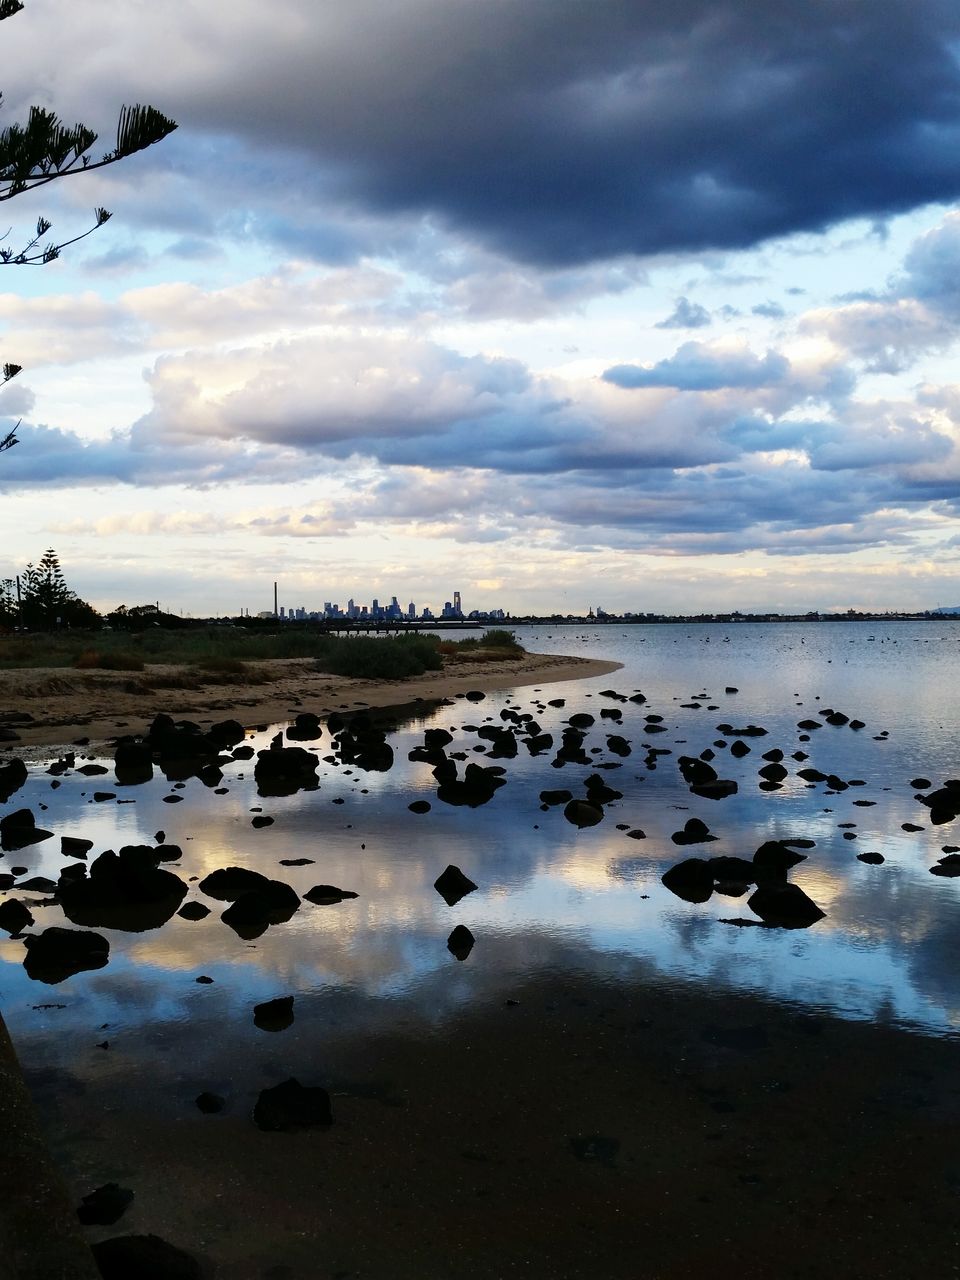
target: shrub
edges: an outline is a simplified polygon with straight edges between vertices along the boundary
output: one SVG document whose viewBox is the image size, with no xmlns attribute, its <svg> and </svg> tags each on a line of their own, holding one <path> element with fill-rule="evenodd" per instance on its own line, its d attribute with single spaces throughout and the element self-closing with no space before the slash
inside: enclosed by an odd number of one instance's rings
<svg viewBox="0 0 960 1280">
<path fill-rule="evenodd" d="M 357 637 L 330 642 L 318 659 L 317 670 L 355 678 L 394 680 L 418 675 L 428 670 L 439 670 L 442 666 L 441 648 L 435 636 L 405 635 L 394 638 Z"/>
<path fill-rule="evenodd" d="M 75 669 L 98 669 L 120 671 L 141 671 L 145 668 L 143 661 L 139 656 L 125 651 L 107 652 L 91 649 L 83 650 L 74 660 L 73 665 Z"/>
<path fill-rule="evenodd" d="M 485 632 L 479 643 L 481 647 L 490 648 L 512 649 L 522 652 L 522 648 L 517 641 L 514 633 L 503 629 L 493 629 Z"/>
</svg>

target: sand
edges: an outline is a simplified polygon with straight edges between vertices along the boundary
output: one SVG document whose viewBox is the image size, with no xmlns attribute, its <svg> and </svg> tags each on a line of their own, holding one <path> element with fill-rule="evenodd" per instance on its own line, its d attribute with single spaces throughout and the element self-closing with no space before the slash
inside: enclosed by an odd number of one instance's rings
<svg viewBox="0 0 960 1280">
<path fill-rule="evenodd" d="M 620 663 L 568 656 L 527 653 L 516 659 L 496 661 L 445 659 L 444 670 L 398 681 L 363 680 L 315 672 L 312 659 L 288 659 L 256 662 L 255 667 L 269 677 L 263 684 L 230 683 L 198 675 L 195 668 L 153 664 L 142 672 L 78 671 L 71 668 L 26 668 L 0 671 L 0 725 L 17 735 L 0 747 L 31 760 L 84 738 L 96 746 L 125 733 L 139 733 L 158 712 L 203 724 L 234 717 L 248 727 L 285 721 L 304 710 L 318 714 L 449 698 L 473 689 L 487 691 L 600 676 L 620 669 Z M 32 719 L 22 722 L 13 718 L 25 713 Z"/>
</svg>

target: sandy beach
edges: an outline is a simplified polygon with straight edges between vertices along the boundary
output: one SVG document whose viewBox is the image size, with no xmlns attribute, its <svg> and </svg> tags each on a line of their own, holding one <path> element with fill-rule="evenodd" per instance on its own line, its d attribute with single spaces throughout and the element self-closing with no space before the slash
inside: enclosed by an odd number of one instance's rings
<svg viewBox="0 0 960 1280">
<path fill-rule="evenodd" d="M 201 676 L 193 668 L 149 664 L 143 672 L 80 671 L 69 668 L 29 668 L 0 670 L 0 725 L 16 736 L 0 746 L 31 760 L 49 753 L 50 748 L 65 747 L 82 738 L 96 746 L 124 733 L 137 733 L 159 712 L 203 724 L 231 717 L 247 725 L 281 722 L 306 709 L 317 714 L 451 698 L 473 689 L 488 691 L 599 676 L 618 670 L 617 662 L 527 652 L 515 660 L 465 661 L 447 657 L 443 670 L 399 681 L 379 681 L 350 678 L 316 672 L 312 659 L 287 659 L 256 662 L 257 670 L 269 678 L 260 683 L 231 683 Z"/>
</svg>

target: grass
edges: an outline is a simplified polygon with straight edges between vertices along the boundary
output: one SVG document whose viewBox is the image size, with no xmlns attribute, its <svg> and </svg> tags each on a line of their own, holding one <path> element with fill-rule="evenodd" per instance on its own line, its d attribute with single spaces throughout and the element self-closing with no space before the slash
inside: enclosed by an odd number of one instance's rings
<svg viewBox="0 0 960 1280">
<path fill-rule="evenodd" d="M 140 632 L 78 631 L 0 635 L 0 669 L 41 668 L 143 672 L 148 665 L 165 664 L 194 668 L 197 675 L 210 681 L 262 682 L 266 674 L 247 665 L 258 660 L 312 658 L 318 670 L 340 675 L 371 679 L 401 679 L 442 668 L 444 656 L 473 661 L 514 658 L 523 653 L 510 632 L 495 630 L 454 643 L 430 633 L 410 632 L 392 636 L 333 636 L 317 630 L 287 628 L 251 631 L 238 627 L 199 627 L 179 632 L 154 628 Z"/>
</svg>

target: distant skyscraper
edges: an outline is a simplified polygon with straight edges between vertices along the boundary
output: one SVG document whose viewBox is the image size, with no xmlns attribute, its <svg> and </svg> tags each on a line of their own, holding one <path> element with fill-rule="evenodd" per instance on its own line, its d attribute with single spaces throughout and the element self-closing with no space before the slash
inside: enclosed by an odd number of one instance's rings
<svg viewBox="0 0 960 1280">
<path fill-rule="evenodd" d="M 453 596 L 453 610 L 458 616 L 462 616 L 461 598 L 461 594 L 459 590 L 455 590 Z"/>
</svg>

